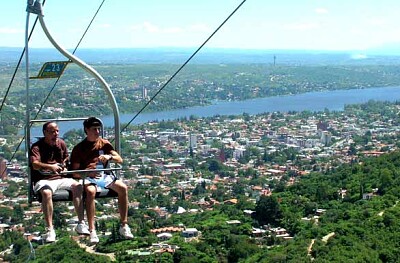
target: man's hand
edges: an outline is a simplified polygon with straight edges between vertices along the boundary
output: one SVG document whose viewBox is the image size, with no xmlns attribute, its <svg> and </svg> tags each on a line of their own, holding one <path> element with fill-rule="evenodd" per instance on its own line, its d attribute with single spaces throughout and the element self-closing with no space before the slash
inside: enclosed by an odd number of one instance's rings
<svg viewBox="0 0 400 263">
<path fill-rule="evenodd" d="M 97 158 L 103 163 L 105 163 L 113 159 L 113 155 L 109 154 L 104 154 L 102 155 L 101 155 Z"/>
<path fill-rule="evenodd" d="M 101 178 L 101 174 L 98 172 L 92 172 L 87 175 L 91 178 L 97 179 Z"/>
<path fill-rule="evenodd" d="M 57 164 L 49 164 L 48 167 L 49 170 L 55 174 L 59 174 L 60 172 L 64 170 L 64 169 L 61 165 Z"/>
</svg>

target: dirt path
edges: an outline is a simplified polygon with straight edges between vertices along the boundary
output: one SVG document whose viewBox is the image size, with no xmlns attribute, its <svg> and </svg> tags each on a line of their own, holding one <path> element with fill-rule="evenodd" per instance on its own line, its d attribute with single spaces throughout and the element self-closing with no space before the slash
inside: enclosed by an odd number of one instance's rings
<svg viewBox="0 0 400 263">
<path fill-rule="evenodd" d="M 96 245 L 91 246 L 87 246 L 87 245 L 82 243 L 77 240 L 77 244 L 82 248 L 84 248 L 86 252 L 93 254 L 105 256 L 109 257 L 111 261 L 116 261 L 114 253 L 101 253 L 97 252 L 93 249 L 95 246 Z"/>
<path fill-rule="evenodd" d="M 315 241 L 315 239 L 312 239 L 309 246 L 308 247 L 307 252 L 309 253 L 307 255 L 311 257 L 311 260 L 315 260 L 314 259 L 311 255 L 313 245 Z"/>
</svg>

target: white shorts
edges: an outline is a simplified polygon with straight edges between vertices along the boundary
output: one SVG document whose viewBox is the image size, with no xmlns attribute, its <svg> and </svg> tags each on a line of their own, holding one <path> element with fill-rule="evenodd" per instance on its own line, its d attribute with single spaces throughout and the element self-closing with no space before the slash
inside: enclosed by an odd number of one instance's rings
<svg viewBox="0 0 400 263">
<path fill-rule="evenodd" d="M 98 192 L 102 190 L 99 188 L 108 188 L 116 181 L 116 177 L 115 176 L 110 174 L 100 173 L 98 178 L 93 178 L 89 177 L 85 178 L 85 185 L 89 185 L 88 184 L 97 186 L 97 190 Z M 80 180 L 79 183 L 82 184 L 82 180 Z"/>
<path fill-rule="evenodd" d="M 57 190 L 60 189 L 70 190 L 72 185 L 74 185 L 78 183 L 77 181 L 71 178 L 61 178 L 63 179 L 47 180 L 39 180 L 35 185 L 33 190 L 36 193 L 44 187 L 46 186 L 50 188 L 51 189 L 53 193 Z"/>
</svg>

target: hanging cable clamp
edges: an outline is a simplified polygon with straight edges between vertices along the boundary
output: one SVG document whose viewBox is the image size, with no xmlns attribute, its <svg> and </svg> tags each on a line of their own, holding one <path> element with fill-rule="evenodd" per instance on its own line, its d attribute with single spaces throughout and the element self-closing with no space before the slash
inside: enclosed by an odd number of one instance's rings
<svg viewBox="0 0 400 263">
<path fill-rule="evenodd" d="M 30 13 L 32 13 L 38 15 L 43 16 L 42 7 L 41 1 L 40 0 L 36 0 L 33 4 L 33 0 L 28 0 L 27 3 L 27 7 L 26 11 Z"/>
</svg>

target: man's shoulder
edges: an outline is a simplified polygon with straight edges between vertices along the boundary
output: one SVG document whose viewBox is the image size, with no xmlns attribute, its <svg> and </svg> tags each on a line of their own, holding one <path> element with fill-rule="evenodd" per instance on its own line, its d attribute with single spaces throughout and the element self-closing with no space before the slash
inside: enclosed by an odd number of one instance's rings
<svg viewBox="0 0 400 263">
<path fill-rule="evenodd" d="M 85 148 L 85 144 L 87 140 L 85 139 L 76 144 L 73 148 L 73 150 L 84 148 Z"/>
<path fill-rule="evenodd" d="M 109 140 L 108 142 L 108 140 L 103 138 L 99 138 L 102 142 L 104 144 L 111 144 Z"/>
<path fill-rule="evenodd" d="M 65 141 L 61 138 L 58 138 L 57 141 L 59 145 L 66 145 Z"/>
<path fill-rule="evenodd" d="M 32 146 L 32 148 L 35 147 L 39 146 L 44 144 L 44 137 L 42 137 L 40 138 L 32 144 L 31 148 Z"/>
</svg>

